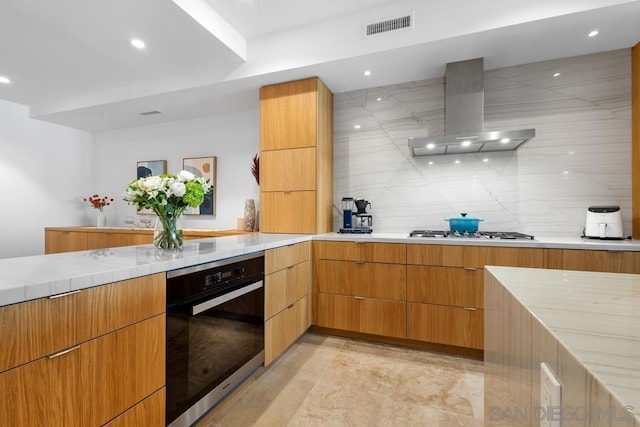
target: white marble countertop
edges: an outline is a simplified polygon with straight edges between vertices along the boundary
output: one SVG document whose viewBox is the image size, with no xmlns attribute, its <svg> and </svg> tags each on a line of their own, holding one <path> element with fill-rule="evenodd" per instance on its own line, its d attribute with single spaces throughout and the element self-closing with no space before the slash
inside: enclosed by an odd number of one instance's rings
<svg viewBox="0 0 640 427">
<path fill-rule="evenodd" d="M 313 236 L 313 240 L 336 241 L 349 241 L 372 242 L 429 244 L 456 245 L 481 246 L 495 246 L 541 248 L 606 250 L 613 251 L 640 251 L 640 240 L 611 240 L 585 239 L 578 237 L 537 237 L 533 240 L 498 240 L 478 238 L 438 238 L 408 237 L 408 233 L 380 233 L 374 232 L 370 234 L 328 233 Z"/>
<path fill-rule="evenodd" d="M 185 242 L 184 249 L 175 256 L 162 255 L 151 245 L 145 245 L 15 258 L 0 259 L 0 306 L 16 303 L 98 285 L 197 264 L 298 242 L 312 240 L 359 241 L 401 243 L 456 245 L 583 249 L 633 251 L 640 251 L 640 240 L 593 240 L 567 237 L 539 238 L 532 240 L 495 240 L 472 238 L 411 238 L 405 233 L 374 233 L 364 235 L 354 234 L 327 233 L 319 235 L 302 235 L 254 233 L 231 236 L 189 240 Z"/>
<path fill-rule="evenodd" d="M 487 268 L 518 301 L 532 313 L 585 368 L 624 406 L 631 406 L 636 417 L 640 421 L 640 275 L 518 268 L 488 266 Z"/>
<path fill-rule="evenodd" d="M 310 235 L 274 234 L 251 233 L 239 235 L 191 240 L 185 241 L 183 248 L 180 252 L 161 252 L 152 245 L 143 245 L 14 258 L 0 259 L 0 306 L 11 304 L 132 278 L 175 269 L 301 242 L 312 240 Z"/>
</svg>

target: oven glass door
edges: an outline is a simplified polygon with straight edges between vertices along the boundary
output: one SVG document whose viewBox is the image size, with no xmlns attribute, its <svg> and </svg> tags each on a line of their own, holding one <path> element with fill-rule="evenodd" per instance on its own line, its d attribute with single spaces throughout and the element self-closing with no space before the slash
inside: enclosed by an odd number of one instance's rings
<svg viewBox="0 0 640 427">
<path fill-rule="evenodd" d="M 173 305 L 167 308 L 167 394 L 166 423 L 169 424 L 227 378 L 264 349 L 264 292 L 261 286 L 254 290 L 213 307 L 210 301 Z"/>
</svg>

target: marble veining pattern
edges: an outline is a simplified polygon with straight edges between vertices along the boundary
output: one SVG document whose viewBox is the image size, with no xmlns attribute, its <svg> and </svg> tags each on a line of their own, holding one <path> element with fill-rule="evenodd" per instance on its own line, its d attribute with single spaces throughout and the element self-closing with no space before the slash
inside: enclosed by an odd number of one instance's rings
<svg viewBox="0 0 640 427">
<path fill-rule="evenodd" d="M 638 422 L 640 419 L 640 275 L 552 270 L 519 269 L 492 266 L 486 268 L 558 341 L 606 390 L 623 405 L 631 408 Z"/>
<path fill-rule="evenodd" d="M 251 425 L 260 426 L 397 426 L 418 425 L 441 426 L 483 426 L 483 365 L 481 361 L 411 349 L 307 333 L 270 368 L 229 405 L 202 423 L 200 427 Z"/>
<path fill-rule="evenodd" d="M 485 71 L 485 130 L 536 128 L 536 137 L 515 152 L 439 156 L 411 158 L 407 145 L 408 137 L 439 135 L 444 133 L 444 79 L 440 78 L 334 94 L 334 202 L 338 208 L 344 196 L 361 197 L 371 201 L 375 230 L 383 232 L 402 232 L 423 228 L 440 229 L 449 227 L 444 220 L 463 212 L 484 219 L 480 229 L 524 232 L 530 234 L 572 236 L 582 235 L 587 206 L 612 204 L 621 206 L 626 235 L 631 233 L 631 122 L 630 49 L 614 51 Z M 337 230 L 341 225 L 341 218 L 336 214 L 333 222 Z M 556 79 L 552 75 L 556 70 L 562 73 Z"/>
</svg>

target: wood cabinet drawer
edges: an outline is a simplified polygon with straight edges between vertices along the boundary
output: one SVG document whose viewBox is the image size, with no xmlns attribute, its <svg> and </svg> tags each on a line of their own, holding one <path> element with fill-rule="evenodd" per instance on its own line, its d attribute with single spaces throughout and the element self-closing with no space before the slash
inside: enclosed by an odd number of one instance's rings
<svg viewBox="0 0 640 427">
<path fill-rule="evenodd" d="M 477 349 L 483 349 L 484 310 L 467 310 L 463 308 L 439 305 L 414 303 L 407 303 L 407 338 L 415 340 L 449 345 Z"/>
<path fill-rule="evenodd" d="M 0 402 L 0 425 L 25 426 L 55 425 L 66 426 L 100 426 L 164 386 L 165 352 L 165 315 L 160 315 L 80 344 L 52 357 L 44 357 L 0 374 L 0 390 L 12 390 Z"/>
<path fill-rule="evenodd" d="M 267 233 L 271 232 L 290 233 L 313 234 L 316 232 L 317 217 L 316 204 L 316 191 L 267 192 L 261 191 L 261 199 L 260 230 Z"/>
<path fill-rule="evenodd" d="M 260 159 L 260 168 L 261 178 L 260 183 L 261 191 L 287 191 L 316 190 L 316 150 L 313 146 L 308 148 L 302 148 L 285 150 L 267 151 L 263 152 Z"/>
<path fill-rule="evenodd" d="M 484 308 L 484 286 L 483 279 L 484 269 L 476 268 L 442 267 L 407 265 L 407 301 L 464 307 Z"/>
<path fill-rule="evenodd" d="M 384 243 L 352 242 L 320 241 L 314 241 L 314 253 L 318 259 L 326 259 L 350 261 L 374 262 L 387 263 L 406 264 L 406 244 Z"/>
<path fill-rule="evenodd" d="M 401 338 L 406 338 L 406 302 L 398 301 L 318 293 L 318 326 L 383 336 Z"/>
<path fill-rule="evenodd" d="M 310 314 L 309 297 L 305 296 L 292 305 L 283 310 L 265 322 L 265 367 L 279 356 L 283 352 L 301 335 L 307 330 L 310 324 Z"/>
<path fill-rule="evenodd" d="M 398 300 L 405 301 L 406 297 L 406 265 L 397 264 L 367 263 L 359 262 L 328 260 L 317 260 L 315 275 L 316 274 L 319 292 L 345 295 Z"/>
<path fill-rule="evenodd" d="M 165 389 L 164 387 L 105 425 L 105 427 L 127 427 L 134 426 L 157 427 L 165 427 Z"/>
<path fill-rule="evenodd" d="M 269 319 L 274 315 L 285 309 L 290 305 L 309 294 L 310 289 L 310 261 L 305 261 L 290 267 L 265 276 L 265 319 Z"/>
<path fill-rule="evenodd" d="M 421 244 L 423 245 L 408 244 L 407 249 L 407 264 L 458 267 L 469 267 L 482 268 L 486 265 L 541 268 L 544 264 L 543 249 L 533 248 L 489 247 L 481 246 L 443 245 Z"/>
<path fill-rule="evenodd" d="M 7 306 L 0 307 L 0 372 L 72 346 L 76 344 L 161 313 L 165 312 L 165 274 L 156 274 L 81 290 L 73 293 L 57 295 Z"/>
<path fill-rule="evenodd" d="M 588 271 L 640 274 L 640 252 L 618 251 L 590 250 L 545 249 L 545 268 Z"/>
<path fill-rule="evenodd" d="M 279 270 L 281 270 L 310 259 L 310 254 L 311 242 L 303 242 L 301 243 L 295 244 L 268 250 L 265 253 L 265 274 L 269 274 Z"/>
</svg>

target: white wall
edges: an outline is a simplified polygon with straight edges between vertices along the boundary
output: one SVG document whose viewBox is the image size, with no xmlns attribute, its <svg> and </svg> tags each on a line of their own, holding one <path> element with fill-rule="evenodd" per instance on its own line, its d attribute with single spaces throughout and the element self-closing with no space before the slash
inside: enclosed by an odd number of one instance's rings
<svg viewBox="0 0 640 427">
<path fill-rule="evenodd" d="M 253 156 L 259 152 L 259 110 L 245 112 L 179 121 L 141 127 L 95 133 L 94 138 L 95 145 L 94 158 L 94 192 L 116 198 L 115 204 L 106 208 L 109 226 L 125 226 L 124 219 L 130 215 L 138 223 L 140 218 L 134 207 L 122 200 L 122 194 L 129 183 L 136 178 L 136 162 L 147 160 L 167 160 L 167 173 L 178 173 L 182 168 L 183 157 L 217 156 L 217 176 L 216 215 L 183 215 L 183 226 L 188 228 L 236 229 L 236 219 L 243 216 L 245 198 L 259 199 L 259 189 L 250 171 Z"/>
<path fill-rule="evenodd" d="M 593 205 L 621 205 L 625 235 L 631 234 L 631 82 L 630 49 L 614 51 L 485 71 L 485 130 L 508 130 L 536 128 L 536 137 L 515 152 L 412 158 L 407 147 L 409 137 L 442 134 L 444 127 L 444 82 L 441 78 L 335 94 L 334 201 L 338 207 L 342 196 L 364 198 L 371 201 L 374 230 L 380 232 L 408 232 L 413 229 L 449 229 L 445 219 L 464 213 L 484 219 L 479 228 L 486 231 L 518 231 L 540 236 L 556 235 L 579 236 L 583 230 L 587 207 Z M 341 218 L 337 213 L 334 217 L 334 228 L 340 228 Z"/>
<path fill-rule="evenodd" d="M 93 146 L 91 133 L 28 118 L 27 107 L 0 99 L 0 183 L 0 222 L 2 229 L 0 236 L 0 258 L 44 254 L 44 227 L 76 225 L 87 220 L 88 210 L 82 200 L 92 188 L 93 170 L 91 165 Z"/>
</svg>

